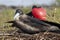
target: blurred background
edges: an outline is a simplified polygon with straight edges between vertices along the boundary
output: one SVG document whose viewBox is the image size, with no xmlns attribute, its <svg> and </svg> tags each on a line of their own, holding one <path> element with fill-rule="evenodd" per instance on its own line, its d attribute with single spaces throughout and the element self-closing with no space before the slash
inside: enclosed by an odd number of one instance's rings
<svg viewBox="0 0 60 40">
<path fill-rule="evenodd" d="M 52 21 L 58 23 L 60 23 L 60 0 L 0 0 L 0 28 L 1 26 L 0 31 L 1 29 L 6 30 L 13 30 L 13 28 L 8 25 L 12 25 L 11 24 L 5 23 L 5 22 L 13 20 L 13 19 L 15 12 L 16 9 L 20 9 L 24 11 L 22 12 L 26 14 L 29 13 L 31 10 L 33 5 L 40 6 L 42 6 L 44 9 L 45 7 L 45 9 L 47 13 L 47 19 L 48 21 Z M 3 27 L 3 28 L 2 29 L 2 27 Z"/>
<path fill-rule="evenodd" d="M 56 4 L 57 0 L 0 0 L 0 4 L 2 5 L 11 6 L 28 6 L 36 4 L 37 5 L 45 5 L 49 6 L 53 4 Z"/>
</svg>

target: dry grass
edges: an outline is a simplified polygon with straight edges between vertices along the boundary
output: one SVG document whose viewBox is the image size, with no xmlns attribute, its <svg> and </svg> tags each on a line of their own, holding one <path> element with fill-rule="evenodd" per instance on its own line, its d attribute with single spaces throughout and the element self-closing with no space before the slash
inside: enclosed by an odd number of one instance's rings
<svg viewBox="0 0 60 40">
<path fill-rule="evenodd" d="M 41 33 L 32 35 L 33 36 L 26 36 L 18 35 L 14 34 L 16 35 L 12 35 L 6 36 L 8 35 L 3 35 L 1 36 L 0 34 L 0 40 L 60 40 L 60 34 L 53 33 L 49 32 L 46 33 L 46 32 L 43 33 L 42 31 Z"/>
</svg>

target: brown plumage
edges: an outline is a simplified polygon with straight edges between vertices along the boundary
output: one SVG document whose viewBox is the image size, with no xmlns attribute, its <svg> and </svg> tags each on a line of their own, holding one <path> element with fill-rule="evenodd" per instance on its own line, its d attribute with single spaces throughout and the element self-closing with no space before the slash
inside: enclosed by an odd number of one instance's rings
<svg viewBox="0 0 60 40">
<path fill-rule="evenodd" d="M 12 26 L 15 26 L 25 33 L 28 33 L 28 34 L 35 34 L 35 33 L 39 33 L 39 32 L 51 31 L 52 32 L 52 31 L 55 32 L 56 30 L 59 30 L 59 28 L 55 26 L 53 26 L 49 24 L 35 18 L 28 16 L 24 14 L 17 16 L 17 18 L 16 17 L 14 21 L 11 21 L 7 23 L 13 23 L 13 25 Z M 19 12 L 20 13 L 20 12 Z M 17 18 L 18 18 L 18 19 Z M 59 32 L 60 32 L 60 31 Z"/>
</svg>

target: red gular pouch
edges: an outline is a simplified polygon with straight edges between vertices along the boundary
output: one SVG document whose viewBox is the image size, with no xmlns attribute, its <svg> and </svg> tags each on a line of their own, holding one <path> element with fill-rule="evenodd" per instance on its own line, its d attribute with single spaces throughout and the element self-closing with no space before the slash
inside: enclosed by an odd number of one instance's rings
<svg viewBox="0 0 60 40">
<path fill-rule="evenodd" d="M 46 20 L 46 10 L 45 9 L 41 7 L 42 8 L 33 8 L 32 11 L 32 15 L 36 18 L 40 20 Z"/>
</svg>

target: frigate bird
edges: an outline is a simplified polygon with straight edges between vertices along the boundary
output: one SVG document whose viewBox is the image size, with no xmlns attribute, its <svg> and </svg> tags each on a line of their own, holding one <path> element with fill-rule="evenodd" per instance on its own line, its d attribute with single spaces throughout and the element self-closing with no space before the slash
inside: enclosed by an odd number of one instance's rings
<svg viewBox="0 0 60 40">
<path fill-rule="evenodd" d="M 12 27 L 13 26 L 15 26 L 21 30 L 22 32 L 30 34 L 36 34 L 36 33 L 48 31 L 53 32 L 58 32 L 56 31 L 60 29 L 59 28 L 53 25 L 49 24 L 49 22 L 46 23 L 46 20 L 45 22 L 41 20 L 39 20 L 35 18 L 29 16 L 23 13 L 22 10 L 18 9 L 17 9 L 14 17 L 14 21 L 10 21 L 7 23 L 13 23 Z M 59 32 L 60 32 L 60 31 L 59 31 Z"/>
</svg>

